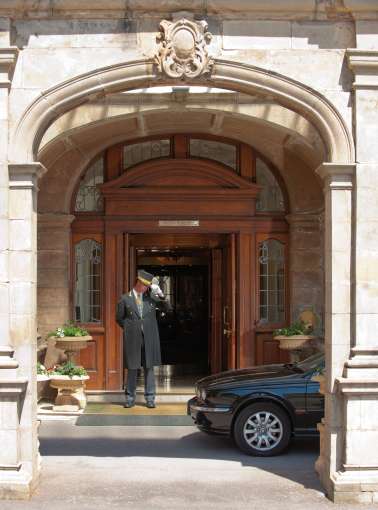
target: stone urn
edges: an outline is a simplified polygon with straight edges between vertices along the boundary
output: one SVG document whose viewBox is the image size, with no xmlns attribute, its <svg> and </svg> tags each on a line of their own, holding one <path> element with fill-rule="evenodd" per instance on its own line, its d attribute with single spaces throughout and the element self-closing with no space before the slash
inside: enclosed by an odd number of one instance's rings
<svg viewBox="0 0 378 510">
<path fill-rule="evenodd" d="M 288 336 L 282 335 L 278 335 L 273 338 L 279 342 L 279 348 L 283 350 L 289 351 L 291 362 L 294 363 L 300 361 L 301 352 L 307 347 L 310 341 L 315 339 L 317 337 L 310 335 L 306 335 L 303 334 L 299 335 L 294 335 Z"/>
<path fill-rule="evenodd" d="M 90 376 L 78 376 L 56 375 L 52 374 L 50 377 L 50 385 L 58 390 L 58 394 L 55 401 L 53 408 L 54 411 L 67 411 L 74 412 L 85 408 L 86 404 L 85 385 Z"/>
<path fill-rule="evenodd" d="M 55 341 L 55 346 L 59 349 L 63 350 L 67 357 L 67 361 L 74 362 L 74 357 L 76 353 L 83 349 L 87 347 L 88 341 L 92 340 L 92 336 L 76 336 L 54 337 Z"/>
</svg>

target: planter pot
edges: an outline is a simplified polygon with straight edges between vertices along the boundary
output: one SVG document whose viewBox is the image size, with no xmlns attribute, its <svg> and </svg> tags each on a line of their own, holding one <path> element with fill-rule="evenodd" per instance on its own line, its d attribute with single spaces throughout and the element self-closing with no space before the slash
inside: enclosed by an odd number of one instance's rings
<svg viewBox="0 0 378 510">
<path fill-rule="evenodd" d="M 89 336 L 71 337 L 67 336 L 63 337 L 53 337 L 55 340 L 55 346 L 59 349 L 63 350 L 67 356 L 67 360 L 73 362 L 74 355 L 82 349 L 86 348 L 88 341 L 92 340 L 92 336 L 87 335 Z"/>
<path fill-rule="evenodd" d="M 39 401 L 43 396 L 49 384 L 49 378 L 47 375 L 37 374 L 37 400 Z"/>
<path fill-rule="evenodd" d="M 279 341 L 280 343 L 279 347 L 284 350 L 295 350 L 303 348 L 309 341 L 314 339 L 317 337 L 310 335 L 295 335 L 289 336 L 279 335 L 274 337 L 274 339 Z"/>
<path fill-rule="evenodd" d="M 300 361 L 301 353 L 304 348 L 307 347 L 310 341 L 317 337 L 310 335 L 292 335 L 290 336 L 278 335 L 273 338 L 279 341 L 279 348 L 283 350 L 289 351 L 290 355 L 290 359 L 292 363 Z"/>
<path fill-rule="evenodd" d="M 54 388 L 58 389 L 58 393 L 53 408 L 54 411 L 77 411 L 80 409 L 84 409 L 86 405 L 85 384 L 89 377 L 90 376 L 75 376 L 71 377 L 64 375 L 50 375 L 50 385 Z"/>
<path fill-rule="evenodd" d="M 326 376 L 323 374 L 318 374 L 311 377 L 311 380 L 319 383 L 319 393 L 323 394 L 323 395 L 325 394 L 326 386 Z"/>
</svg>

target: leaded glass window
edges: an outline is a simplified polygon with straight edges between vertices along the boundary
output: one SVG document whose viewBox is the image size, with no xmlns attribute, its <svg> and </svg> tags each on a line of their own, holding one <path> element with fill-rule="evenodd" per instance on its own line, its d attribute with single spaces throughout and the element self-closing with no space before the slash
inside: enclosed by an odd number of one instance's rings
<svg viewBox="0 0 378 510">
<path fill-rule="evenodd" d="M 163 139 L 159 140 L 152 140 L 148 141 L 124 146 L 123 157 L 124 164 L 124 168 L 127 169 L 137 164 L 147 160 L 170 156 L 170 139 Z"/>
<path fill-rule="evenodd" d="M 205 158 L 217 161 L 236 170 L 237 164 L 237 149 L 235 145 L 216 141 L 191 138 L 190 141 L 189 151 L 191 157 L 198 157 Z"/>
<path fill-rule="evenodd" d="M 285 205 L 281 189 L 274 175 L 266 163 L 259 158 L 256 158 L 256 183 L 262 187 L 256 202 L 256 207 L 257 211 L 280 212 L 285 212 Z"/>
<path fill-rule="evenodd" d="M 75 249 L 75 274 L 76 278 L 74 296 L 74 319 L 83 323 L 97 323 L 101 321 L 102 291 L 102 245 L 93 239 L 85 239 L 76 244 Z"/>
<path fill-rule="evenodd" d="M 104 160 L 102 156 L 94 162 L 87 170 L 80 183 L 79 189 L 76 198 L 75 207 L 75 211 L 79 212 L 98 211 L 103 211 L 103 199 L 97 185 L 104 183 Z"/>
<path fill-rule="evenodd" d="M 260 324 L 275 324 L 282 323 L 285 319 L 285 249 L 284 244 L 279 241 L 274 239 L 270 239 L 262 242 L 259 246 L 259 310 Z"/>
</svg>

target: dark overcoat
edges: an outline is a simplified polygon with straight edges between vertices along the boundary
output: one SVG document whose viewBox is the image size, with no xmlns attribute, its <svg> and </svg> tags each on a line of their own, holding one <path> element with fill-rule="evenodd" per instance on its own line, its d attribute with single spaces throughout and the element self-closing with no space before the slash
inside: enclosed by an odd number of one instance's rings
<svg viewBox="0 0 378 510">
<path fill-rule="evenodd" d="M 142 341 L 144 340 L 145 350 L 145 365 L 147 369 L 161 364 L 160 340 L 156 316 L 156 309 L 159 304 L 164 304 L 164 300 L 162 300 L 152 293 L 143 295 L 143 312 L 141 318 L 133 290 L 122 296 L 117 306 L 116 319 L 117 323 L 123 328 L 123 340 L 124 368 L 133 369 L 141 368 Z M 143 325 L 143 334 L 142 331 L 142 323 Z"/>
</svg>

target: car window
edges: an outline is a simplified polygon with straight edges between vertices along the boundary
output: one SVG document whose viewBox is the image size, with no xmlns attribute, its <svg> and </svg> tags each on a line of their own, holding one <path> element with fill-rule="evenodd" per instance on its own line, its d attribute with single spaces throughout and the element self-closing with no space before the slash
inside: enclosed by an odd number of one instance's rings
<svg viewBox="0 0 378 510">
<path fill-rule="evenodd" d="M 322 353 L 317 353 L 309 357 L 304 360 L 297 363 L 296 366 L 305 372 L 319 368 L 323 368 L 325 363 L 324 354 Z"/>
</svg>

